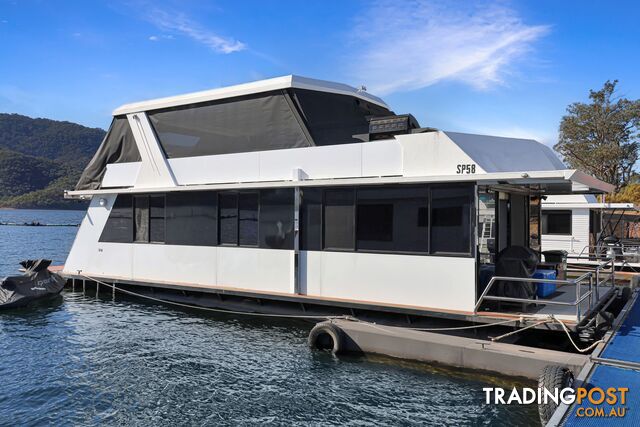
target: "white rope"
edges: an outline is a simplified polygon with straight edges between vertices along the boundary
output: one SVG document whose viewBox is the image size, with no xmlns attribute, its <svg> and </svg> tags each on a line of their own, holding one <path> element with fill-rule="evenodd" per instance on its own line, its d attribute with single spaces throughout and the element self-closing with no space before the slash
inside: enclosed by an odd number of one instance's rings
<svg viewBox="0 0 640 427">
<path fill-rule="evenodd" d="M 519 333 L 523 331 L 552 321 L 552 319 L 547 319 L 542 321 L 541 321 L 510 332 L 497 337 L 495 337 L 491 338 L 491 341 L 495 342 L 512 335 Z"/>
<path fill-rule="evenodd" d="M 579 348 L 576 344 L 571 336 L 570 332 L 566 326 L 561 320 L 556 318 L 553 316 L 551 316 L 553 320 L 559 323 L 560 324 L 567 335 L 568 338 L 571 343 L 578 352 L 583 353 L 587 352 L 591 350 L 601 343 L 605 341 L 601 339 L 597 341 L 596 341 L 589 346 L 583 349 Z"/>
<path fill-rule="evenodd" d="M 221 313 L 245 315 L 284 318 L 313 319 L 321 319 L 330 320 L 341 319 L 355 321 L 372 325 L 376 325 L 375 323 L 366 321 L 348 315 L 340 316 L 304 315 L 268 314 L 240 311 L 236 311 L 199 306 L 181 303 L 168 300 L 165 300 L 123 289 L 83 274 L 79 274 L 80 276 L 111 288 L 113 290 L 137 297 L 144 298 L 154 301 L 186 308 L 203 310 Z M 418 331 L 449 331 L 471 329 L 494 326 L 514 322 L 521 321 L 522 317 L 517 319 L 509 319 L 504 321 L 486 324 L 457 327 L 433 328 L 420 328 L 402 327 L 400 328 Z"/>
<path fill-rule="evenodd" d="M 308 319 L 323 319 L 328 320 L 341 319 L 355 321 L 369 324 L 375 328 L 380 329 L 377 324 L 355 318 L 351 316 L 293 315 L 281 314 L 259 313 L 243 311 L 236 311 L 199 306 L 181 303 L 157 298 L 123 289 L 80 273 L 80 276 L 111 288 L 113 290 L 137 297 L 143 298 L 161 303 L 192 309 L 196 309 L 220 313 L 277 318 Z M 497 337 L 492 338 L 492 341 L 496 341 L 531 328 L 553 321 L 557 322 L 561 325 L 569 340 L 576 350 L 581 353 L 588 352 L 604 340 L 599 340 L 584 349 L 578 347 L 571 336 L 570 332 L 564 323 L 552 315 L 550 318 L 524 327 Z M 516 319 L 509 319 L 504 321 L 484 324 L 456 327 L 434 328 L 421 328 L 401 327 L 405 329 L 419 331 L 448 331 L 472 329 L 501 325 L 513 322 L 523 321 L 523 317 Z"/>
<path fill-rule="evenodd" d="M 326 320 L 342 318 L 343 319 L 347 319 L 351 316 L 334 316 L 312 315 L 293 315 L 279 314 L 259 313 L 243 311 L 237 311 L 213 308 L 186 304 L 168 300 L 165 300 L 119 288 L 117 286 L 109 284 L 83 274 L 80 275 L 99 284 L 107 286 L 119 292 L 138 297 L 143 298 L 162 303 L 192 309 L 196 309 L 215 312 L 219 313 L 236 314 L 252 316 L 286 318 L 311 319 L 326 319 Z"/>
</svg>

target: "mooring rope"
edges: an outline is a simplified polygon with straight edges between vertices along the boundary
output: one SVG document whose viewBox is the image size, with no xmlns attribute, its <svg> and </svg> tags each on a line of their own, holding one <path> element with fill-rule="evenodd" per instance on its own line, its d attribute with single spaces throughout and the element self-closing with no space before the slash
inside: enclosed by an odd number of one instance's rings
<svg viewBox="0 0 640 427">
<path fill-rule="evenodd" d="M 285 318 L 310 319 L 315 319 L 334 320 L 341 319 L 365 323 L 376 326 L 375 322 L 370 322 L 347 315 L 337 316 L 315 315 L 293 315 L 279 314 L 261 313 L 242 311 L 237 311 L 199 306 L 166 300 L 130 291 L 107 283 L 81 273 L 78 274 L 87 279 L 108 287 L 113 290 L 137 297 L 171 305 L 192 309 L 196 309 L 221 313 L 268 317 Z M 404 329 L 419 331 L 450 331 L 481 328 L 500 325 L 514 322 L 523 321 L 522 317 L 515 319 L 510 319 L 503 321 L 478 325 L 474 325 L 457 327 L 431 328 L 420 328 L 406 327 L 400 326 Z"/>
<path fill-rule="evenodd" d="M 354 321 L 368 324 L 376 329 L 385 330 L 375 323 L 359 319 L 352 316 L 345 315 L 339 316 L 315 315 L 293 315 L 269 313 L 261 313 L 220 309 L 213 308 L 182 303 L 158 298 L 142 294 L 127 290 L 86 275 L 79 273 L 79 275 L 87 279 L 108 287 L 115 291 L 137 297 L 184 308 L 208 311 L 218 313 L 277 318 L 302 319 L 322 319 L 330 321 L 340 319 Z M 526 326 L 491 339 L 494 342 L 523 331 L 550 322 L 556 322 L 560 324 L 574 348 L 580 353 L 584 353 L 591 350 L 604 341 L 602 339 L 594 342 L 589 346 L 583 349 L 579 348 L 573 339 L 569 330 L 563 322 L 550 314 L 549 318 Z M 522 316 L 516 319 L 510 319 L 498 322 L 457 327 L 428 328 L 399 327 L 403 329 L 428 332 L 466 330 L 502 325 L 509 323 L 522 321 L 526 318 Z"/>
<path fill-rule="evenodd" d="M 327 320 L 336 319 L 347 319 L 351 316 L 302 315 L 293 315 L 269 313 L 260 313 L 244 311 L 238 311 L 199 306 L 162 299 L 138 293 L 124 289 L 118 287 L 96 279 L 86 275 L 80 274 L 83 277 L 99 284 L 104 285 L 116 291 L 130 295 L 162 303 L 191 309 L 195 309 L 220 313 L 245 315 L 252 316 L 284 318 L 311 319 L 323 319 Z"/>
<path fill-rule="evenodd" d="M 570 332 L 565 324 L 559 319 L 553 316 L 551 316 L 553 320 L 559 323 L 562 327 L 571 343 L 578 352 L 583 353 L 587 352 L 591 350 L 604 341 L 603 339 L 598 340 L 593 343 L 587 347 L 583 349 L 579 348 L 571 336 Z"/>
</svg>

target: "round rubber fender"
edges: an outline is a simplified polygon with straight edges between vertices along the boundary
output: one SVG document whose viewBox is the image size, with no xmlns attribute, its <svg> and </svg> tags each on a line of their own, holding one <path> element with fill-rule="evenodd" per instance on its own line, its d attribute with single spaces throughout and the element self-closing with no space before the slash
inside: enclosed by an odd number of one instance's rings
<svg viewBox="0 0 640 427">
<path fill-rule="evenodd" d="M 330 350 L 332 354 L 340 354 L 344 349 L 344 335 L 342 330 L 334 324 L 329 322 L 323 322 L 315 325 L 311 331 L 308 338 L 308 346 L 314 349 Z"/>
<path fill-rule="evenodd" d="M 574 378 L 573 373 L 568 368 L 555 365 L 548 365 L 543 368 L 538 380 L 538 389 L 546 389 L 552 392 L 556 389 L 561 390 L 565 388 L 569 388 L 573 386 Z M 538 404 L 538 410 L 541 423 L 545 425 L 548 423 L 558 406 L 553 401 L 549 400 L 546 404 L 542 403 Z"/>
</svg>

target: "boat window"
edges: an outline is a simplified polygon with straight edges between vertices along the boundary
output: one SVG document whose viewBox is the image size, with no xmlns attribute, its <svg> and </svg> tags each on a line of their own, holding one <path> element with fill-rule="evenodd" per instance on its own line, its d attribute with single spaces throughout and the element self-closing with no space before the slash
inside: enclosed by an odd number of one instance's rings
<svg viewBox="0 0 640 427">
<path fill-rule="evenodd" d="M 431 253 L 457 253 L 466 254 L 470 253 L 471 239 L 470 233 L 471 223 L 472 192 L 470 187 L 439 186 L 431 188 Z"/>
<path fill-rule="evenodd" d="M 357 245 L 358 250 L 390 251 L 401 252 L 428 252 L 428 186 L 403 186 L 401 187 L 373 188 L 365 187 L 357 190 L 357 223 L 356 227 Z"/>
<path fill-rule="evenodd" d="M 149 242 L 164 242 L 165 238 L 165 195 L 154 195 L 149 197 Z"/>
<path fill-rule="evenodd" d="M 237 245 L 238 241 L 238 193 L 219 193 L 219 228 L 220 244 Z"/>
<path fill-rule="evenodd" d="M 133 241 L 133 216 L 132 199 L 131 195 L 121 194 L 117 196 L 99 240 L 101 242 L 130 243 Z"/>
<path fill-rule="evenodd" d="M 238 216 L 239 220 L 239 244 L 242 246 L 258 246 L 258 220 L 259 198 L 259 193 L 255 192 L 251 192 L 249 193 L 240 193 L 238 202 L 239 206 L 239 212 Z"/>
<path fill-rule="evenodd" d="M 572 223 L 571 225 L 572 214 L 571 210 L 544 210 L 541 216 L 542 234 L 565 235 L 572 235 Z"/>
<path fill-rule="evenodd" d="M 135 242 L 149 242 L 149 196 L 134 196 L 134 212 Z"/>
<path fill-rule="evenodd" d="M 355 211 L 354 206 L 355 193 L 354 189 L 339 189 L 325 190 L 324 211 L 324 249 L 351 250 L 355 250 L 354 239 L 354 215 Z"/>
<path fill-rule="evenodd" d="M 209 191 L 182 191 L 180 192 L 169 192 L 166 196 L 166 243 L 177 245 L 212 246 L 217 245 L 217 193 Z"/>
<path fill-rule="evenodd" d="M 148 113 L 149 119 L 168 158 L 176 158 L 304 147 L 314 145 L 306 135 L 294 112 L 295 107 L 286 100 L 284 91 L 272 92 L 162 110 Z"/>
<path fill-rule="evenodd" d="M 322 250 L 322 202 L 323 190 L 320 188 L 304 188 L 302 191 L 302 200 L 300 212 L 300 248 L 303 250 Z"/>
<path fill-rule="evenodd" d="M 259 222 L 260 248 L 284 249 L 293 249 L 294 243 L 294 189 L 276 189 L 262 190 L 260 193 L 260 205 Z"/>
<path fill-rule="evenodd" d="M 363 141 L 352 136 L 358 134 L 367 134 L 369 130 L 368 118 L 372 116 L 387 116 L 394 113 L 384 108 L 352 96 L 301 89 L 293 89 L 293 96 L 301 110 L 315 144 L 316 145 L 328 145 L 348 143 L 359 143 Z"/>
</svg>

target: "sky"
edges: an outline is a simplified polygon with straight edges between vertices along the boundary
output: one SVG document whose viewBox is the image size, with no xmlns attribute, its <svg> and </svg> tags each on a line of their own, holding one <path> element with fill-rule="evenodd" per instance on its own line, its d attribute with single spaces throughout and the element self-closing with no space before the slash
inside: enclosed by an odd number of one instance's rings
<svg viewBox="0 0 640 427">
<path fill-rule="evenodd" d="M 589 89 L 599 89 L 607 79 L 619 79 L 618 95 L 640 99 L 640 2 L 634 1 L 408 1 L 304 1 L 266 0 L 258 1 L 186 0 L 76 1 L 0 0 L 0 111 L 76 122 L 87 126 L 108 128 L 113 109 L 125 103 L 213 88 L 290 74 L 365 86 L 368 92 L 382 97 L 396 113 L 412 113 L 422 125 L 445 130 L 537 139 L 551 146 L 557 141 L 558 125 L 569 103 L 588 100 Z"/>
</svg>

